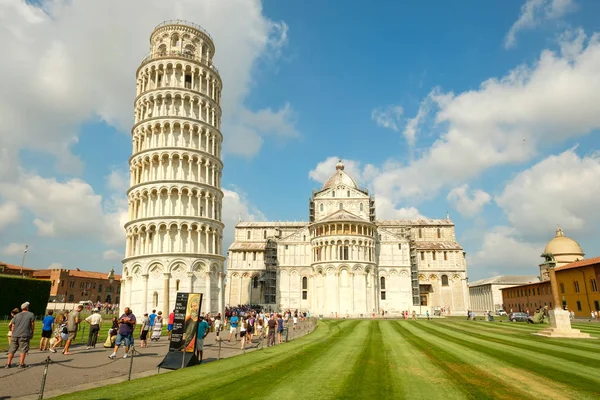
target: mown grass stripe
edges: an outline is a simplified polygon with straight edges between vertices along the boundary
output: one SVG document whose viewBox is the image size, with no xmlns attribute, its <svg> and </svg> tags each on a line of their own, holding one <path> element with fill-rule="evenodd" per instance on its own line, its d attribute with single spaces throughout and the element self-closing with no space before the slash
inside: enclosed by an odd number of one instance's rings
<svg viewBox="0 0 600 400">
<path fill-rule="evenodd" d="M 535 346 L 537 349 L 551 352 L 553 356 L 558 357 L 573 362 L 598 368 L 600 367 L 600 360 L 593 354 L 588 351 L 583 351 L 572 349 L 569 352 L 557 345 L 536 339 L 533 335 L 525 335 L 526 338 L 518 337 L 503 338 L 492 333 L 487 333 L 479 331 L 475 331 L 456 326 L 451 329 L 454 331 L 458 331 L 472 337 L 521 349 L 530 350 Z M 443 326 L 447 329 L 447 326 L 433 322 L 433 324 Z"/>
<path fill-rule="evenodd" d="M 286 344 L 233 357 L 202 365 L 153 376 L 148 381 L 140 379 L 108 386 L 104 389 L 112 394 L 103 398 L 126 400 L 156 398 L 156 387 L 169 387 L 169 397 L 174 399 L 185 398 L 193 398 L 197 395 L 203 395 L 212 398 L 221 393 L 219 389 L 238 379 L 250 376 L 258 369 L 267 368 L 272 363 L 280 362 L 281 360 L 293 358 L 297 352 L 307 349 L 331 337 L 339 334 L 345 326 L 350 324 L 350 321 L 333 321 L 329 323 L 319 322 L 318 327 L 310 334 Z M 88 391 L 78 392 L 76 394 L 60 396 L 59 399 L 94 400 L 99 398 L 96 389 Z M 202 379 L 202 385 L 195 386 L 192 382 L 197 382 L 200 375 Z"/>
<path fill-rule="evenodd" d="M 527 350 L 523 350 L 518 354 L 514 354 L 510 352 L 506 345 L 496 344 L 490 345 L 490 342 L 484 340 L 462 336 L 457 337 L 456 334 L 446 333 L 447 328 L 424 323 L 418 323 L 417 328 L 423 331 L 464 347 L 468 351 L 475 351 L 487 354 L 497 359 L 510 363 L 516 367 L 525 369 L 544 376 L 550 376 L 555 380 L 570 386 L 577 388 L 582 389 L 591 393 L 599 393 L 600 389 L 600 380 L 592 379 L 579 375 L 576 366 L 564 361 L 543 353 L 535 353 L 535 349 Z M 558 365 L 555 367 L 550 366 L 550 364 Z M 596 378 L 600 377 L 596 372 Z"/>
<path fill-rule="evenodd" d="M 391 320 L 381 325 L 383 346 L 383 351 L 389 354 L 390 366 L 392 377 L 391 387 L 396 399 L 424 399 L 429 398 L 433 399 L 458 400 L 464 399 L 464 393 L 447 375 L 436 363 L 422 354 L 420 349 L 410 343 L 393 328 Z"/>
<path fill-rule="evenodd" d="M 536 332 L 549 326 L 550 325 L 536 325 L 536 329 L 523 329 L 511 326 L 507 324 L 487 323 L 472 322 L 448 323 L 444 321 L 435 321 L 436 323 L 445 324 L 453 327 L 457 326 L 467 329 L 471 329 L 475 328 L 480 330 L 497 333 L 501 335 L 514 337 L 515 336 L 529 340 L 540 342 L 540 338 L 530 334 Z M 544 338 L 543 342 L 555 345 L 565 349 L 575 349 L 585 351 L 587 352 L 591 350 L 594 351 L 600 350 L 600 340 L 570 340 L 551 338 Z"/>
<path fill-rule="evenodd" d="M 290 375 L 279 379 L 283 382 L 310 382 L 309 385 L 301 385 L 302 398 L 319 399 L 335 398 L 335 394 L 343 388 L 344 379 L 331 377 L 343 377 L 350 374 L 359 356 L 359 352 L 353 349 L 360 349 L 360 345 L 366 339 L 368 332 L 368 324 L 360 323 L 353 331 L 345 330 L 340 331 L 338 338 L 329 348 L 323 351 L 318 351 L 304 366 L 300 366 L 293 360 L 295 367 Z M 297 385 L 280 384 L 268 392 L 270 397 L 277 399 L 290 399 L 299 397 Z"/>
<path fill-rule="evenodd" d="M 404 323 L 396 321 L 392 327 L 409 342 L 416 347 L 428 358 L 442 369 L 455 382 L 456 386 L 461 389 L 466 399 L 534 399 L 536 398 L 516 388 L 506 386 L 494 376 L 487 373 L 483 370 L 476 367 L 447 351 L 442 347 L 427 341 L 417 335 L 401 325 Z"/>
<path fill-rule="evenodd" d="M 483 353 L 474 351 L 465 351 L 464 347 L 458 345 L 447 341 L 436 335 L 419 330 L 417 326 L 410 324 L 403 325 L 409 330 L 423 339 L 437 345 L 446 351 L 463 360 L 467 363 L 475 366 L 498 379 L 502 385 L 512 387 L 517 390 L 526 391 L 527 395 L 535 394 L 536 398 L 541 398 L 549 400 L 563 400 L 566 398 L 574 398 L 581 397 L 581 393 L 569 386 L 553 381 L 551 377 L 540 376 L 529 371 L 520 368 L 516 368 L 512 365 Z"/>
<path fill-rule="evenodd" d="M 571 341 L 563 339 L 553 338 L 545 338 L 541 342 L 539 337 L 532 335 L 533 332 L 513 332 L 503 328 L 499 328 L 495 326 L 489 325 L 468 326 L 468 324 L 453 324 L 453 330 L 455 325 L 456 327 L 466 329 L 472 329 L 476 328 L 479 331 L 491 333 L 510 338 L 517 337 L 521 339 L 538 343 L 547 343 L 567 351 L 571 349 L 578 350 L 589 353 L 591 351 L 599 351 L 598 345 L 600 341 L 596 340 L 585 340 Z"/>
<path fill-rule="evenodd" d="M 296 373 L 308 368 L 314 360 L 323 357 L 327 349 L 336 344 L 340 345 L 341 348 L 348 348 L 349 344 L 344 344 L 343 342 L 353 341 L 357 338 L 352 334 L 361 321 L 355 320 L 345 324 L 345 329 L 341 329 L 337 332 L 328 337 L 324 338 L 320 341 L 304 347 L 295 352 L 287 353 L 287 357 L 274 361 L 269 360 L 260 366 L 254 366 L 253 370 L 251 375 L 246 375 L 236 380 L 235 389 L 236 392 L 249 394 L 254 393 L 260 395 L 261 393 L 270 392 L 274 390 L 285 382 L 294 379 Z M 230 392 L 216 395 L 212 395 L 211 398 L 231 398 Z M 261 382 L 260 387 L 257 387 L 256 382 Z M 360 334 L 358 338 L 365 335 Z"/>
<path fill-rule="evenodd" d="M 369 328 L 368 333 L 362 345 L 362 350 L 355 363 L 352 368 L 352 373 L 346 377 L 342 390 L 335 397 L 339 399 L 370 398 L 398 398 L 394 394 L 390 392 L 391 382 L 390 366 L 387 353 L 382 351 L 383 347 L 380 325 L 380 321 L 370 321 L 368 325 Z"/>
</svg>

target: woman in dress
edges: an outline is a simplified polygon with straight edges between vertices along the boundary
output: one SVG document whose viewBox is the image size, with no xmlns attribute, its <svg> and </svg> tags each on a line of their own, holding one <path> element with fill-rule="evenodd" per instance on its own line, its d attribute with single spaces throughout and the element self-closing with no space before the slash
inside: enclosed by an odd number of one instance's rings
<svg viewBox="0 0 600 400">
<path fill-rule="evenodd" d="M 50 346 L 49 351 L 55 353 L 56 353 L 56 348 L 60 346 L 62 342 L 68 340 L 67 323 L 66 325 L 67 318 L 63 315 L 59 314 L 56 320 L 54 334 L 55 342 Z"/>
<path fill-rule="evenodd" d="M 163 320 L 162 311 L 159 311 L 157 316 L 155 317 L 154 324 L 151 337 L 151 340 L 157 341 L 161 338 L 162 332 Z"/>
</svg>

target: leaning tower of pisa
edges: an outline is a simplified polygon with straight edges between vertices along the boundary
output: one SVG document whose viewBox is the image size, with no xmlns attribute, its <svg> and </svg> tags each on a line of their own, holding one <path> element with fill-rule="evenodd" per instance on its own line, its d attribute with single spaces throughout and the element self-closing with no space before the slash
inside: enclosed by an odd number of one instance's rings
<svg viewBox="0 0 600 400">
<path fill-rule="evenodd" d="M 160 310 L 166 315 L 174 308 L 176 291 L 204 293 L 202 312 L 222 310 L 224 259 L 222 255 L 222 203 L 221 178 L 223 165 L 221 159 L 222 142 L 220 102 L 222 83 L 218 70 L 213 64 L 215 49 L 211 36 L 198 25 L 178 20 L 163 22 L 155 28 L 150 37 L 150 54 L 143 59 L 136 72 L 137 90 L 134 105 L 135 120 L 132 130 L 132 155 L 130 159 L 130 187 L 128 191 L 129 217 L 126 226 L 126 253 L 123 263 L 123 275 L 120 300 L 121 310 L 128 305 L 138 315 L 153 309 Z"/>
</svg>

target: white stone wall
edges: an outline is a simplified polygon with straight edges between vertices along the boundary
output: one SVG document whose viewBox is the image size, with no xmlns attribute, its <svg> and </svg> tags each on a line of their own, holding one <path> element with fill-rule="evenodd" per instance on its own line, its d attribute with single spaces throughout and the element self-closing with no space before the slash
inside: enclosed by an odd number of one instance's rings
<svg viewBox="0 0 600 400">
<path fill-rule="evenodd" d="M 343 209 L 366 220 L 369 220 L 369 206 L 370 200 L 369 196 L 359 190 L 341 185 L 335 188 L 331 188 L 319 193 L 314 199 L 315 209 L 315 221 L 319 221 L 340 209 L 341 202 Z"/>
<path fill-rule="evenodd" d="M 226 297 L 231 305 L 246 303 L 252 298 L 254 304 L 262 304 L 259 297 L 251 293 L 252 277 L 261 275 L 265 267 L 260 254 L 255 262 L 252 247 L 263 246 L 271 238 L 277 242 L 277 302 L 274 308 L 309 310 L 315 315 L 332 316 L 365 316 L 386 311 L 390 315 L 399 315 L 402 311 L 433 312 L 437 307 L 444 308 L 454 314 L 466 313 L 469 305 L 465 256 L 462 249 L 456 242 L 454 226 L 450 220 L 386 221 L 370 222 L 369 195 L 353 187 L 340 184 L 316 192 L 312 200 L 314 204 L 314 223 L 272 222 L 251 222 L 238 224 L 228 260 Z M 413 305 L 411 281 L 411 239 L 416 247 L 419 272 L 419 284 L 429 289 L 424 295 L 428 301 L 426 306 Z M 301 285 L 306 278 L 306 289 Z"/>
<path fill-rule="evenodd" d="M 126 253 L 123 265 L 122 307 L 129 306 L 139 314 L 151 309 L 162 310 L 166 316 L 171 311 L 178 291 L 194 291 L 204 293 L 203 310 L 217 312 L 223 309 L 224 258 L 222 254 L 222 202 L 221 179 L 223 165 L 221 159 L 222 144 L 220 99 L 222 83 L 218 72 L 212 63 L 215 48 L 209 35 L 197 25 L 178 21 L 160 24 L 152 33 L 150 55 L 143 60 L 137 71 L 137 93 L 134 109 L 134 125 L 132 129 L 132 155 L 130 159 L 129 220 L 126 225 Z"/>
</svg>

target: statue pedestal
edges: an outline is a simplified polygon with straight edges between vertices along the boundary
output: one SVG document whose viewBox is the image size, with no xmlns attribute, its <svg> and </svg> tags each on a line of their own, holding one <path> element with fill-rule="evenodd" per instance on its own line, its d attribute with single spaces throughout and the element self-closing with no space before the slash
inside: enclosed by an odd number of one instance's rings
<svg viewBox="0 0 600 400">
<path fill-rule="evenodd" d="M 571 328 L 569 312 L 561 309 L 556 309 L 549 311 L 550 319 L 550 327 L 532 334 L 552 338 L 564 338 L 587 339 L 596 339 L 595 337 L 591 337 L 589 334 L 580 332 L 580 330 Z"/>
</svg>

